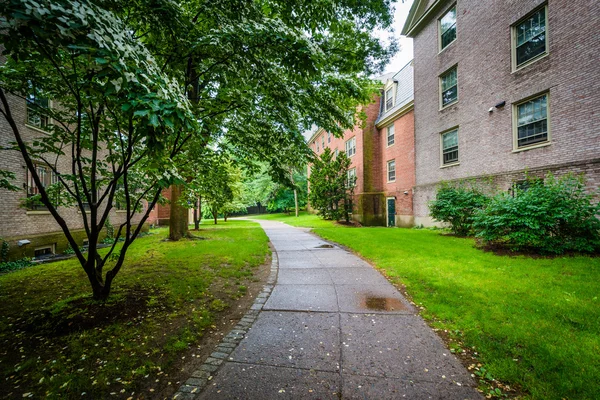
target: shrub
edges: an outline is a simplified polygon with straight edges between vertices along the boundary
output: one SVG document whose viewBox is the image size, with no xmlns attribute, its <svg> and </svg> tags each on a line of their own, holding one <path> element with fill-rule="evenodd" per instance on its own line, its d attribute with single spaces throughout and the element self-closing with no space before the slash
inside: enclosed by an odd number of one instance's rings
<svg viewBox="0 0 600 400">
<path fill-rule="evenodd" d="M 22 259 L 14 261 L 9 261 L 0 263 L 0 273 L 7 272 L 15 270 L 24 268 L 30 266 L 34 264 L 31 259 L 32 258 L 22 258 Z"/>
<path fill-rule="evenodd" d="M 487 244 L 494 244 L 517 250 L 532 250 L 547 254 L 561 254 L 567 251 L 571 251 L 592 253 L 600 250 L 600 220 L 596 217 L 600 212 L 600 204 L 593 204 L 593 196 L 585 193 L 585 184 L 583 178 L 571 174 L 557 179 L 549 173 L 544 181 L 528 178 L 522 189 L 516 189 L 512 196 L 505 193 L 495 196 L 482 211 L 476 215 L 474 225 L 478 236 Z"/>
<path fill-rule="evenodd" d="M 446 183 L 439 186 L 435 201 L 429 202 L 430 215 L 438 221 L 448 223 L 452 231 L 459 235 L 465 236 L 473 233 L 473 221 L 475 213 L 487 204 L 489 198 L 479 190 L 475 188 L 462 185 L 454 187 Z"/>
</svg>

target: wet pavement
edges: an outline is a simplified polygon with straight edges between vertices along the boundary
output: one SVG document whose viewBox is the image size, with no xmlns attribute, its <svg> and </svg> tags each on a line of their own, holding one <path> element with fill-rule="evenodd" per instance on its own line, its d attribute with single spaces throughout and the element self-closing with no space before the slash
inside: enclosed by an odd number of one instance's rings
<svg viewBox="0 0 600 400">
<path fill-rule="evenodd" d="M 468 372 L 417 314 L 415 309 L 385 278 L 362 259 L 303 230 L 274 221 L 259 221 L 275 247 L 279 261 L 277 282 L 252 327 L 209 382 L 198 399 L 479 399 L 483 397 L 473 388 L 475 384 Z"/>
</svg>

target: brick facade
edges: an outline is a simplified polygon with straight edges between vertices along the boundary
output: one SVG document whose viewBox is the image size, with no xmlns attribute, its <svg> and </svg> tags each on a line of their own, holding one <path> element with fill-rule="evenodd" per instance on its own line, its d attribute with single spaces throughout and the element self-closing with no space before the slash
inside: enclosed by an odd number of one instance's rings
<svg viewBox="0 0 600 400">
<path fill-rule="evenodd" d="M 393 226 L 413 226 L 413 208 L 412 203 L 415 174 L 414 165 L 414 114 L 412 108 L 412 64 L 408 64 L 401 72 L 383 80 L 385 84 L 381 89 L 394 86 L 395 106 L 386 110 L 381 96 L 376 96 L 371 103 L 360 109 L 367 117 L 351 130 L 345 131 L 343 137 L 336 138 L 322 130 L 318 130 L 307 143 L 316 154 L 322 154 L 324 147 L 341 152 L 345 151 L 345 143 L 352 138 L 356 138 L 356 153 L 350 157 L 351 163 L 350 169 L 356 168 L 356 184 L 354 193 L 352 218 L 364 225 Z M 397 178 L 389 183 L 387 165 L 390 160 L 395 160 Z M 394 143 L 388 147 L 387 138 L 387 127 L 394 125 Z M 393 201 L 395 210 L 392 220 L 388 222 L 388 200 Z"/>
<path fill-rule="evenodd" d="M 0 237 L 9 243 L 12 258 L 27 256 L 32 257 L 36 248 L 48 246 L 54 246 L 56 252 L 61 254 L 67 247 L 67 242 L 61 229 L 52 216 L 46 211 L 28 211 L 20 205 L 26 197 L 27 179 L 27 168 L 20 152 L 3 149 L 15 140 L 13 132 L 4 117 L 0 117 L 0 150 L 0 169 L 13 172 L 16 178 L 13 184 L 22 189 L 16 192 L 0 189 Z M 37 136 L 46 134 L 44 132 L 26 125 L 26 101 L 9 95 L 12 114 L 16 121 L 21 122 L 19 126 L 20 131 L 26 141 L 30 141 Z M 87 238 L 84 229 L 82 215 L 76 208 L 59 207 L 59 211 L 81 246 Z M 110 216 L 110 220 L 114 227 L 124 222 L 124 213 L 112 209 Z M 66 157 L 59 157 L 58 164 L 58 171 L 69 171 L 71 163 Z M 22 247 L 17 247 L 17 240 L 28 239 L 32 243 Z M 141 215 L 137 214 L 133 221 L 135 225 L 140 221 Z"/>
<path fill-rule="evenodd" d="M 435 196 L 436 186 L 442 181 L 492 177 L 501 190 L 507 190 L 515 180 L 523 179 L 525 169 L 543 175 L 547 170 L 562 174 L 569 171 L 585 173 L 590 190 L 597 188 L 600 181 L 600 115 L 597 102 L 600 98 L 600 35 L 596 32 L 600 22 L 600 3 L 595 0 L 550 0 L 546 2 L 538 0 L 503 1 L 489 0 L 433 1 L 425 2 L 416 0 L 403 32 L 414 38 L 415 93 L 416 181 L 414 203 L 416 224 L 432 225 L 427 204 Z M 516 103 L 540 93 L 548 93 L 550 136 L 548 142 L 526 149 L 516 149 L 513 140 L 513 121 Z M 511 30 L 514 25 L 543 4 L 547 4 L 547 54 L 521 69 L 513 71 Z M 458 102 L 440 111 L 439 75 L 457 65 Z M 459 163 L 442 169 L 440 133 L 458 126 Z M 438 21 L 453 4 L 456 4 L 456 40 L 440 52 L 438 43 Z M 494 107 L 504 102 L 504 106 Z"/>
</svg>

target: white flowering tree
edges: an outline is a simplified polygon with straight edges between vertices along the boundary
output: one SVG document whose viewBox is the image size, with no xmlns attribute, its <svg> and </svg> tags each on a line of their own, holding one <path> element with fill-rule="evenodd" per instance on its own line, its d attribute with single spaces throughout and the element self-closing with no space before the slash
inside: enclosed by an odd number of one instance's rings
<svg viewBox="0 0 600 400">
<path fill-rule="evenodd" d="M 20 152 L 40 193 L 31 200 L 44 205 L 62 229 L 78 260 L 89 278 L 94 298 L 103 300 L 108 297 L 114 279 L 122 267 L 127 250 L 136 238 L 163 188 L 180 181 L 170 162 L 194 133 L 196 121 L 181 85 L 162 71 L 155 58 L 118 15 L 87 1 L 6 0 L 0 3 L 0 43 L 5 61 L 0 67 L 0 118 L 4 118 L 14 133 L 13 149 Z M 28 106 L 37 117 L 46 121 L 43 127 L 47 132 L 32 138 L 26 135 L 16 120 L 11 106 L 16 98 L 28 102 Z M 125 222 L 116 228 L 116 239 L 112 247 L 102 256 L 98 251 L 98 241 L 111 211 L 118 201 L 125 214 Z M 87 254 L 80 250 L 62 214 L 63 206 L 74 206 L 79 209 L 89 242 Z M 36 166 L 40 163 L 53 174 L 53 184 L 45 186 Z M 68 159 L 70 164 L 68 171 L 58 168 L 59 159 Z M 52 99 L 54 107 L 45 107 L 40 99 Z M 141 212 L 141 220 L 136 226 L 132 222 L 136 214 Z M 7 180 L 11 177 L 5 173 L 0 176 Z"/>
</svg>

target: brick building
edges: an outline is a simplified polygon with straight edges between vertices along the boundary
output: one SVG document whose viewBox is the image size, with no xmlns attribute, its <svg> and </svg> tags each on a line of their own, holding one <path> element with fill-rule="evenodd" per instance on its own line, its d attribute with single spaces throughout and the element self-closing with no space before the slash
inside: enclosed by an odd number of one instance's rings
<svg viewBox="0 0 600 400">
<path fill-rule="evenodd" d="M 31 257 L 62 252 L 67 249 L 68 244 L 63 232 L 50 213 L 41 206 L 32 205 L 28 208 L 24 207 L 23 202 L 29 196 L 37 193 L 37 187 L 33 182 L 20 152 L 6 149 L 10 143 L 15 141 L 13 132 L 5 118 L 0 116 L 0 170 L 13 172 L 16 178 L 12 183 L 23 190 L 15 192 L 0 188 L 0 237 L 10 245 L 10 258 L 14 259 L 26 256 Z M 47 118 L 32 111 L 25 100 L 9 95 L 8 99 L 11 105 L 11 111 L 16 121 L 20 121 L 19 129 L 25 141 L 29 142 L 34 138 L 46 134 L 44 129 L 50 122 Z M 79 244 L 84 245 L 87 239 L 83 224 L 83 217 L 78 208 L 59 207 L 58 211 L 68 225 Z M 49 168 L 40 163 L 36 167 L 41 178 L 47 185 L 54 183 L 56 178 Z M 120 211 L 113 208 L 110 214 L 110 221 L 116 227 L 124 221 L 125 211 Z M 58 158 L 57 167 L 58 171 L 70 171 L 71 163 L 68 155 Z M 52 102 L 44 99 L 35 99 L 37 103 L 48 107 L 52 106 Z M 30 243 L 20 247 L 16 244 L 20 240 L 28 240 Z M 139 222 L 142 216 L 138 213 L 134 219 L 134 225 Z"/>
<path fill-rule="evenodd" d="M 377 96 L 371 104 L 365 106 L 362 110 L 366 115 L 366 119 L 352 129 L 345 131 L 343 137 L 337 138 L 322 129 L 318 129 L 309 139 L 308 144 L 316 154 L 321 154 L 326 146 L 336 154 L 341 151 L 345 151 L 351 161 L 349 176 L 356 176 L 353 204 L 353 219 L 365 225 L 413 226 L 413 207 L 412 203 L 414 180 L 414 134 L 413 99 L 413 66 L 411 62 L 398 72 L 381 78 L 382 84 L 381 96 Z"/>
<path fill-rule="evenodd" d="M 591 191 L 600 185 L 600 116 L 597 103 L 600 99 L 600 36 L 597 31 L 600 24 L 600 3 L 596 0 L 512 0 L 415 0 L 402 33 L 414 38 L 416 184 L 414 196 L 415 224 L 432 225 L 427 203 L 434 198 L 438 182 L 481 178 L 502 190 L 510 190 L 515 183 L 524 179 L 526 169 L 532 174 L 543 176 L 548 170 L 559 175 L 571 171 L 585 174 Z"/>
</svg>

